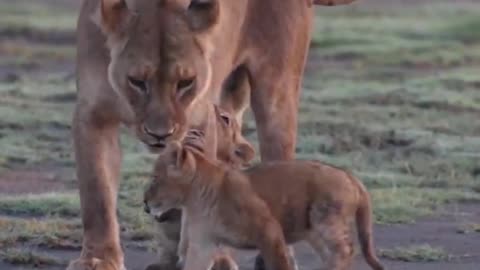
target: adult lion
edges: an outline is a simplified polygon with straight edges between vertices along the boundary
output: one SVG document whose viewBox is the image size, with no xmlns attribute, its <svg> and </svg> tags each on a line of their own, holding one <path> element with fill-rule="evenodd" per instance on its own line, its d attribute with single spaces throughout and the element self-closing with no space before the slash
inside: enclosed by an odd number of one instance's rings
<svg viewBox="0 0 480 270">
<path fill-rule="evenodd" d="M 298 96 L 309 43 L 313 17 L 312 0 L 130 0 L 84 0 L 79 17 L 77 29 L 77 78 L 78 98 L 73 121 L 73 133 L 81 202 L 84 234 L 81 257 L 69 265 L 70 269 L 120 270 L 124 268 L 116 211 L 117 190 L 121 160 L 121 151 L 118 139 L 121 123 L 132 128 L 140 140 L 153 150 L 162 150 L 167 141 L 180 140 L 185 134 L 188 126 L 193 126 L 205 117 L 198 113 L 198 99 L 216 99 L 226 77 L 235 78 L 235 70 L 246 70 L 252 91 L 251 102 L 258 130 L 262 160 L 290 159 L 294 157 L 296 135 Z M 335 5 L 335 1 L 314 1 L 319 4 Z M 350 1 L 339 0 L 339 4 Z"/>
</svg>

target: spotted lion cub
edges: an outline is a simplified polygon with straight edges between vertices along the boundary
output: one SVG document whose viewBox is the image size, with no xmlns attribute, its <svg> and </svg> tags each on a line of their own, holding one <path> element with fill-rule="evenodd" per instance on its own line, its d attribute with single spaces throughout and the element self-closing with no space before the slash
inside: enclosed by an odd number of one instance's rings
<svg viewBox="0 0 480 270">
<path fill-rule="evenodd" d="M 266 268 L 270 270 L 292 270 L 293 266 L 288 258 L 288 250 L 286 245 L 306 239 L 322 258 L 325 265 L 322 269 L 337 270 L 349 269 L 354 254 L 351 236 L 351 225 L 355 221 L 362 251 L 367 263 L 375 270 L 384 269 L 375 254 L 372 233 L 371 205 L 369 195 L 361 182 L 343 170 L 315 161 L 282 161 L 260 164 L 244 171 L 230 168 L 220 163 L 210 161 L 199 151 L 186 145 L 171 144 L 165 152 L 156 162 L 153 177 L 144 195 L 145 201 L 152 211 L 161 213 L 172 208 L 183 207 L 192 225 L 187 228 L 190 239 L 185 269 L 206 269 L 206 262 L 210 261 L 210 253 L 215 246 L 223 245 L 244 249 L 258 248 L 265 261 Z"/>
</svg>

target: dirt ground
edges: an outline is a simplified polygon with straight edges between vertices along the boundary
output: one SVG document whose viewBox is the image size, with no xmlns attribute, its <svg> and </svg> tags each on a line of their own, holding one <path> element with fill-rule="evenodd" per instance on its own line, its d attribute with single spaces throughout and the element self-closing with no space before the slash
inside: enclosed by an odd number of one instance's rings
<svg viewBox="0 0 480 270">
<path fill-rule="evenodd" d="M 365 83 L 365 88 L 378 87 L 371 96 L 356 97 L 332 96 L 318 100 L 314 91 L 305 91 L 300 123 L 301 141 L 299 152 L 331 158 L 349 164 L 359 156 L 369 161 L 354 163 L 359 171 L 368 173 L 386 165 L 403 177 L 407 175 L 405 182 L 398 182 L 399 188 L 405 187 L 442 189 L 455 188 L 479 192 L 480 158 L 475 155 L 479 132 L 478 119 L 480 82 L 469 78 L 457 88 L 458 80 L 444 79 L 456 91 L 472 94 L 477 103 L 461 102 L 453 104 L 437 101 L 443 92 L 431 94 L 434 100 L 416 100 L 425 97 L 405 91 L 402 84 L 394 95 L 382 92 L 385 85 L 379 83 L 394 74 L 395 80 L 406 81 L 411 77 L 417 79 L 464 66 L 474 67 L 480 63 L 476 45 L 468 39 L 466 46 L 474 51 L 457 63 L 457 56 L 442 52 L 439 56 L 413 63 L 406 60 L 395 66 L 378 66 L 375 50 L 363 64 L 368 68 L 355 68 L 363 51 L 353 52 L 333 51 L 323 55 L 321 49 L 313 48 L 306 71 L 308 88 L 317 87 L 316 76 L 333 74 L 338 78 L 351 81 L 354 87 L 359 82 Z M 12 242 L 8 241 L 10 227 L 1 225 L 22 221 L 42 222 L 51 219 L 78 219 L 78 209 L 66 209 L 77 214 L 73 217 L 47 209 L 35 210 L 46 214 L 30 215 L 9 208 L 14 197 L 47 194 L 76 194 L 72 160 L 69 121 L 75 98 L 73 49 L 74 35 L 71 27 L 67 29 L 31 28 L 30 22 L 20 25 L 16 17 L 12 17 L 12 27 L 0 28 L 0 106 L 17 106 L 15 113 L 0 110 L 0 219 L 0 256 L 0 270 L 40 269 L 64 269 L 65 262 L 79 255 L 79 240 L 73 237 L 69 246 L 49 248 L 36 240 L 43 231 L 30 227 Z M 375 241 L 379 253 L 401 247 L 409 247 L 427 244 L 432 247 L 441 247 L 444 257 L 432 259 L 432 255 L 419 252 L 405 256 L 399 252 L 381 256 L 381 260 L 389 269 L 442 270 L 478 270 L 480 263 L 480 228 L 472 229 L 468 226 L 480 226 L 480 204 L 478 200 L 452 199 L 447 198 L 444 205 L 409 222 L 390 222 L 375 225 Z M 129 224 L 123 230 L 127 266 L 129 270 L 142 270 L 151 262 L 155 262 L 155 252 L 128 237 L 133 230 L 151 241 L 150 231 L 130 220 L 137 218 L 124 211 Z M 412 10 L 435 3 L 452 3 L 452 1 L 415 0 L 359 0 L 363 5 L 357 4 L 349 12 L 359 12 L 359 20 L 401 8 Z M 427 111 L 418 126 L 426 127 L 431 137 L 446 139 L 431 142 L 422 137 L 417 146 L 418 129 L 407 139 L 397 138 L 386 131 L 370 130 L 357 123 L 369 119 L 377 129 L 378 123 L 391 129 L 410 125 L 409 120 L 416 117 L 414 109 Z M 9 264 L 3 251 L 12 247 L 54 257 L 59 263 L 39 265 L 24 258 Z M 42 8 L 56 7 L 66 14 L 66 21 L 72 22 L 69 14 L 75 14 L 80 1 L 70 0 L 41 0 L 32 12 L 49 13 Z M 305 243 L 295 245 L 297 261 L 301 270 L 319 269 L 320 260 Z M 254 252 L 241 252 L 236 255 L 242 270 L 253 269 Z M 9 7 L 10 0 L 0 0 L 0 12 L 13 13 L 23 17 L 25 0 L 19 0 L 20 8 Z M 24 85 L 34 88 L 45 79 L 52 91 L 43 93 L 23 89 Z M 133 163 L 126 168 L 131 178 L 143 175 L 138 170 L 148 165 Z M 450 142 L 452 155 L 442 164 L 444 156 L 436 147 Z M 129 182 L 120 192 L 122 196 L 130 196 L 131 186 L 138 187 L 138 182 Z M 353 269 L 369 269 L 358 254 Z M 465 114 L 465 119 L 461 124 L 455 119 L 443 119 L 443 115 L 454 115 Z M 387 181 L 367 181 L 367 186 L 385 188 Z M 393 110 L 375 112 L 370 108 L 380 104 Z M 141 208 L 134 202 L 127 201 L 128 210 Z M 321 112 L 325 119 L 318 120 L 316 108 L 328 108 Z M 377 115 L 388 115 L 389 124 L 383 124 L 384 118 L 376 120 Z M 135 152 L 137 145 L 127 141 L 129 152 Z M 351 117 L 353 123 L 333 122 L 346 117 Z M 461 0 L 466 7 L 475 4 L 476 0 Z M 368 108 L 358 114 L 356 106 L 362 104 Z M 397 26 L 387 19 L 383 22 L 394 30 Z M 465 157 L 469 158 L 465 164 L 453 163 Z M 318 135 L 311 145 L 304 142 Z M 26 148 L 18 149 L 16 144 L 28 144 Z M 45 115 L 35 116 L 39 107 Z M 468 152 L 470 145 L 461 147 L 469 142 L 475 151 Z M 250 133 L 254 130 L 250 124 L 245 128 Z M 399 37 L 409 36 L 401 29 Z M 397 182 L 387 188 L 397 189 Z M 45 16 L 43 24 L 48 24 L 49 17 Z M 337 26 L 342 26 L 346 23 L 340 19 Z M 453 184 L 443 178 L 451 176 Z M 456 142 L 448 136 L 453 135 L 458 137 Z M 334 35 L 330 42 L 339 42 Z M 427 163 L 425 171 L 419 164 Z M 358 31 L 353 24 L 351 33 Z M 422 39 L 412 35 L 415 42 Z M 402 110 L 405 103 L 409 110 Z M 458 123 L 460 128 L 451 128 Z M 353 42 L 364 42 L 353 38 Z M 331 134 L 326 140 L 324 134 Z"/>
<path fill-rule="evenodd" d="M 480 223 L 480 207 L 476 204 L 460 204 L 448 206 L 445 212 L 432 217 L 419 219 L 415 224 L 407 225 L 375 225 L 375 237 L 377 248 L 393 248 L 399 245 L 407 245 L 428 243 L 432 245 L 445 247 L 450 257 L 446 261 L 434 262 L 403 262 L 381 258 L 382 262 L 388 269 L 403 270 L 441 270 L 446 269 L 477 270 L 480 263 L 480 238 L 479 234 L 460 233 L 458 229 L 467 224 Z M 143 270 L 146 266 L 155 261 L 155 253 L 131 247 L 125 249 L 126 257 L 126 265 L 129 270 Z M 295 245 L 296 258 L 300 269 L 311 270 L 318 269 L 322 263 L 318 257 L 306 243 L 300 243 Z M 250 251 L 236 251 L 235 256 L 242 270 L 252 269 L 256 252 Z M 79 251 L 63 250 L 50 251 L 49 254 L 65 259 L 72 259 L 76 257 Z M 362 270 L 370 269 L 356 250 L 357 254 L 353 269 Z M 0 262 L 0 269 L 5 270 L 35 269 L 35 267 L 21 266 L 14 266 Z M 41 269 L 62 269 L 62 267 L 44 267 Z"/>
</svg>

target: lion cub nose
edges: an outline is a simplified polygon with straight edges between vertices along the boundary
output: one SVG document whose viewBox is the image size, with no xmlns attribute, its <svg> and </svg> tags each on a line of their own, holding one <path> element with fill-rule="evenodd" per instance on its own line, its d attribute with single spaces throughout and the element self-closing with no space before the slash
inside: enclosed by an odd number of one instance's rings
<svg viewBox="0 0 480 270">
<path fill-rule="evenodd" d="M 150 214 L 151 211 L 149 206 L 148 205 L 147 201 L 145 199 L 144 202 L 144 211 L 148 214 Z"/>
<path fill-rule="evenodd" d="M 147 134 L 153 137 L 159 141 L 161 141 L 165 140 L 169 137 L 173 135 L 176 130 L 176 126 L 171 127 L 167 132 L 164 132 L 164 130 L 155 130 L 148 128 L 145 124 L 143 127 L 143 131 Z"/>
</svg>

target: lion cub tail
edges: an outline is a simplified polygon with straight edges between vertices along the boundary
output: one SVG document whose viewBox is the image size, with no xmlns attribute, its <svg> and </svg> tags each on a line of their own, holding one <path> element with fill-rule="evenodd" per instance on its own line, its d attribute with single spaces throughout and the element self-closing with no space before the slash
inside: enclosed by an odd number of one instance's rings
<svg viewBox="0 0 480 270">
<path fill-rule="evenodd" d="M 380 262 L 376 255 L 373 241 L 372 222 L 372 209 L 371 204 L 370 197 L 366 189 L 361 182 L 357 180 L 356 182 L 359 184 L 359 204 L 356 213 L 356 222 L 357 232 L 361 249 L 366 261 L 370 265 L 372 269 L 377 270 L 383 270 L 385 269 Z"/>
</svg>

